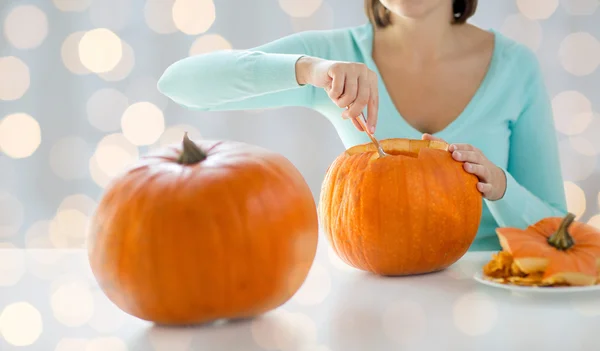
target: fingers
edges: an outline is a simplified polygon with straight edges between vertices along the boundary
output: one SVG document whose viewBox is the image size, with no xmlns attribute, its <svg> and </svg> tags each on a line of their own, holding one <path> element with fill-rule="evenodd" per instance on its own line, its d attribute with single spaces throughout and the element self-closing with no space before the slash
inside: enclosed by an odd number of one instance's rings
<svg viewBox="0 0 600 351">
<path fill-rule="evenodd" d="M 473 146 L 469 144 L 453 144 L 449 146 L 449 151 L 453 152 L 456 151 L 479 151 L 478 149 Z"/>
<path fill-rule="evenodd" d="M 337 73 L 333 72 L 332 75 L 332 80 L 330 89 L 328 91 L 328 95 L 331 100 L 335 102 L 340 98 L 344 91 L 344 87 L 346 78 L 346 75 L 342 73 Z M 338 106 L 342 107 L 346 107 L 344 106 L 340 106 L 338 103 Z"/>
<path fill-rule="evenodd" d="M 366 76 L 358 76 L 357 92 L 354 100 L 349 103 L 350 107 L 345 113 L 346 117 L 354 118 L 358 117 L 367 105 L 369 103 L 371 90 L 368 80 Z M 342 101 L 342 99 L 339 100 Z"/>
<path fill-rule="evenodd" d="M 468 162 L 478 164 L 482 164 L 484 161 L 483 154 L 482 156 L 481 152 L 475 151 L 468 151 L 458 150 L 452 152 L 452 156 L 455 160 L 463 162 Z"/>
<path fill-rule="evenodd" d="M 477 184 L 477 190 L 482 193 L 483 196 L 487 198 L 489 198 L 491 197 L 493 188 L 491 184 L 487 183 L 479 182 Z"/>
<path fill-rule="evenodd" d="M 346 76 L 342 94 L 336 102 L 339 107 L 346 107 L 352 104 L 356 99 L 358 91 L 358 77 L 352 76 Z"/>
<path fill-rule="evenodd" d="M 481 181 L 486 182 L 486 183 L 491 181 L 491 176 L 488 168 L 480 164 L 470 163 L 471 162 L 466 162 L 462 165 L 466 172 L 476 175 Z"/>
</svg>

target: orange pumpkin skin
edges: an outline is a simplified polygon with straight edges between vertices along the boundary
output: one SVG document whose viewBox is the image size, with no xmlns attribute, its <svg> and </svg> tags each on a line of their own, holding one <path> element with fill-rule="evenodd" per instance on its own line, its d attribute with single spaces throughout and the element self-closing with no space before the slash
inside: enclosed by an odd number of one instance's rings
<svg viewBox="0 0 600 351">
<path fill-rule="evenodd" d="M 600 269 L 600 231 L 591 225 L 575 221 L 569 226 L 568 231 L 574 242 L 573 246 L 566 250 L 559 250 L 548 243 L 548 238 L 556 233 L 564 219 L 559 217 L 547 217 L 524 229 L 505 227 L 496 230 L 502 248 L 513 256 L 515 263 L 524 273 L 543 272 L 543 283 L 556 283 L 565 282 L 571 285 L 592 285 L 596 283 Z"/>
<path fill-rule="evenodd" d="M 324 232 L 332 248 L 341 259 L 353 267 L 381 275 L 408 275 L 439 271 L 453 264 L 465 254 L 476 236 L 482 212 L 482 196 L 475 187 L 479 179 L 463 170 L 463 164 L 453 159 L 445 142 L 402 139 L 387 139 L 380 142 L 386 152 L 393 155 L 379 158 L 373 143 L 354 146 L 337 157 L 328 169 L 322 185 L 319 207 L 319 215 Z"/>
<path fill-rule="evenodd" d="M 89 241 L 89 262 L 100 287 L 111 301 L 124 311 L 139 318 L 159 324 L 174 325 L 197 324 L 222 319 L 250 318 L 276 308 L 291 298 L 303 283 L 315 258 L 318 236 L 318 221 L 315 202 L 312 193 L 300 172 L 283 156 L 258 147 L 236 142 L 218 142 L 202 140 L 195 143 L 206 152 L 206 159 L 196 164 L 178 164 L 183 147 L 172 146 L 142 158 L 107 187 L 92 220 Z"/>
</svg>

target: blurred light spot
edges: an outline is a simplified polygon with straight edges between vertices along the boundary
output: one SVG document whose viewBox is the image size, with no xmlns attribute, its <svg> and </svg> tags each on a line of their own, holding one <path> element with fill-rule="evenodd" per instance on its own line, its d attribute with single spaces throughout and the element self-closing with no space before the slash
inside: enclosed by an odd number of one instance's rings
<svg viewBox="0 0 600 351">
<path fill-rule="evenodd" d="M 572 298 L 571 301 L 573 308 L 580 314 L 587 317 L 595 317 L 600 316 L 600 299 L 594 298 L 596 299 L 584 298 Z"/>
<path fill-rule="evenodd" d="M 598 137 L 600 134 L 600 114 L 594 113 L 592 119 L 587 126 L 579 136 L 586 139 L 590 143 L 594 150 L 594 154 L 600 154 L 600 138 Z"/>
<path fill-rule="evenodd" d="M 88 323 L 95 331 L 102 333 L 111 333 L 119 331 L 122 326 L 124 325 L 127 320 L 128 316 L 111 302 L 103 292 L 99 290 L 93 292 L 94 307 L 95 306 L 93 315 Z"/>
<path fill-rule="evenodd" d="M 121 133 L 115 133 L 107 136 L 102 139 L 98 145 L 95 153 L 90 160 L 90 172 L 93 180 L 101 187 L 105 187 L 110 180 L 116 176 L 128 166 L 137 160 L 139 156 L 139 152 L 137 147 L 129 142 Z"/>
<path fill-rule="evenodd" d="M 593 156 L 597 154 L 597 152 L 593 144 L 586 138 L 582 136 L 573 136 L 569 138 L 569 140 L 573 149 L 580 153 L 584 155 L 591 156 Z"/>
<path fill-rule="evenodd" d="M 24 217 L 24 208 L 20 201 L 14 196 L 6 191 L 0 190 L 0 238 L 8 238 L 17 234 L 23 223 Z"/>
<path fill-rule="evenodd" d="M 585 213 L 586 209 L 586 200 L 584 191 L 576 184 L 570 181 L 564 181 L 564 189 L 566 197 L 567 207 L 568 211 L 576 215 L 576 219 L 578 219 Z"/>
<path fill-rule="evenodd" d="M 512 39 L 525 45 L 534 51 L 538 50 L 541 44 L 543 34 L 541 25 L 538 21 L 531 20 L 520 14 L 514 14 L 506 17 L 500 30 L 504 35 Z"/>
<path fill-rule="evenodd" d="M 54 5 L 61 11 L 70 12 L 82 12 L 86 10 L 91 4 L 93 0 L 53 0 Z"/>
<path fill-rule="evenodd" d="M 97 74 L 103 79 L 110 82 L 115 81 L 119 81 L 127 78 L 133 69 L 135 65 L 135 54 L 133 48 L 126 42 L 122 41 L 123 47 L 123 55 L 121 59 L 117 65 L 113 69 L 108 72 L 101 73 Z"/>
<path fill-rule="evenodd" d="M 61 202 L 59 206 L 58 211 L 71 210 L 69 209 L 77 210 L 90 217 L 94 212 L 97 206 L 97 202 L 86 194 L 76 194 L 68 196 Z"/>
<path fill-rule="evenodd" d="M 175 0 L 147 0 L 144 9 L 144 15 L 146 23 L 150 29 L 159 34 L 168 34 L 176 32 L 177 28 L 173 20 L 172 11 Z"/>
<path fill-rule="evenodd" d="M 29 115 L 24 113 L 17 113 L 6 116 L 0 123 L 0 150 L 10 157 L 17 159 L 29 157 L 37 150 L 41 142 L 41 130 L 37 121 Z"/>
<path fill-rule="evenodd" d="M 125 91 L 125 94 L 128 98 L 130 103 L 142 102 L 145 101 L 153 103 L 158 107 L 163 110 L 167 108 L 169 100 L 166 96 L 158 91 L 157 86 L 157 79 L 150 76 L 143 76 L 135 78 L 129 80 L 129 85 Z"/>
<path fill-rule="evenodd" d="M 593 36 L 589 33 L 585 32 L 578 32 L 567 35 L 560 44 L 559 51 L 559 58 L 562 65 L 565 70 L 573 75 L 580 76 L 588 75 L 594 72 L 600 64 L 600 42 Z"/>
<path fill-rule="evenodd" d="M 164 147 L 170 145 L 181 145 L 185 132 L 188 132 L 188 135 L 191 140 L 198 140 L 203 138 L 197 128 L 189 125 L 181 125 L 177 125 L 167 128 L 160 138 L 157 144 L 154 145 L 154 147 Z"/>
<path fill-rule="evenodd" d="M 129 106 L 124 113 L 121 120 L 121 125 L 124 135 L 132 144 L 140 146 L 143 145 L 149 145 L 157 141 L 164 131 L 165 127 L 163 112 L 156 106 L 149 102 L 138 102 Z"/>
<path fill-rule="evenodd" d="M 311 30 L 328 30 L 334 28 L 334 11 L 330 4 L 326 2 L 324 2 L 315 13 L 308 17 L 291 17 L 291 21 L 292 27 L 295 32 L 299 32 Z"/>
<path fill-rule="evenodd" d="M 472 292 L 462 296 L 454 303 L 453 312 L 453 318 L 456 328 L 466 335 L 475 336 L 486 334 L 494 328 L 498 318 L 498 310 L 494 301 L 486 294 L 478 292 Z"/>
<path fill-rule="evenodd" d="M 0 287 L 4 287 L 11 286 L 15 285 L 23 276 L 25 272 L 25 258 L 24 251 L 20 250 L 9 250 L 1 252 L 0 257 Z"/>
<path fill-rule="evenodd" d="M 580 92 L 572 90 L 569 90 L 558 93 L 552 100 L 552 107 L 554 116 L 555 128 L 562 133 L 568 135 L 573 135 L 578 134 L 585 130 L 592 120 L 593 116 L 592 106 L 590 100 Z"/>
<path fill-rule="evenodd" d="M 129 105 L 129 102 L 126 96 L 117 90 L 110 88 L 105 88 L 97 91 L 88 99 L 86 106 L 88 120 L 93 127 L 105 132 L 119 131 L 121 122 L 121 117 Z"/>
<path fill-rule="evenodd" d="M 115 351 L 126 351 L 128 350 L 127 346 L 123 340 L 119 338 L 115 337 L 101 337 L 90 340 L 86 347 L 84 351 L 108 351 L 106 350 Z"/>
<path fill-rule="evenodd" d="M 54 248 L 54 246 L 50 240 L 49 233 L 50 221 L 43 220 L 35 222 L 31 225 L 25 234 L 25 246 L 27 249 L 38 248 Z"/>
<path fill-rule="evenodd" d="M 85 247 L 85 240 L 89 221 L 89 217 L 84 213 L 75 209 L 68 209 L 64 210 L 59 210 L 56 216 L 50 223 L 49 232 L 49 236 L 55 247 L 80 248 Z"/>
<path fill-rule="evenodd" d="M 303 305 L 317 305 L 324 301 L 329 294 L 331 289 L 331 280 L 329 272 L 326 267 L 318 263 L 313 263 L 310 271 L 303 284 L 292 298 L 297 303 Z"/>
<path fill-rule="evenodd" d="M 232 50 L 232 45 L 225 38 L 218 34 L 207 34 L 197 38 L 193 43 L 189 51 L 189 56 L 193 56 L 215 51 L 226 50 Z"/>
<path fill-rule="evenodd" d="M 8 344 L 15 346 L 26 346 L 31 345 L 36 342 L 42 332 L 43 326 L 41 314 L 37 309 L 27 302 L 17 302 L 6 306 L 0 315 L 0 333 Z"/>
<path fill-rule="evenodd" d="M 9 242 L 0 242 L 0 249 L 17 249 L 17 247 L 13 244 Z"/>
<path fill-rule="evenodd" d="M 284 12 L 290 16 L 295 17 L 308 17 L 314 14 L 319 8 L 322 4 L 324 0 L 304 0 L 300 1 L 296 0 L 278 0 L 280 6 Z"/>
<path fill-rule="evenodd" d="M 516 2 L 519 10 L 522 14 L 528 18 L 533 20 L 546 19 L 550 17 L 557 9 L 559 4 L 559 0 L 517 0 Z"/>
<path fill-rule="evenodd" d="M 113 32 L 104 28 L 98 28 L 85 33 L 79 42 L 78 51 L 80 59 L 83 65 L 89 70 L 96 73 L 100 73 L 109 72 L 117 66 L 123 55 L 123 46 L 119 37 Z"/>
<path fill-rule="evenodd" d="M 45 13 L 35 5 L 21 5 L 13 8 L 8 14 L 5 19 L 4 26 L 4 34 L 9 43 L 15 47 L 21 49 L 31 49 L 40 45 L 48 35 L 48 21 Z"/>
<path fill-rule="evenodd" d="M 583 154 L 576 151 L 569 140 L 564 140 L 559 143 L 559 149 L 561 168 L 564 180 L 573 181 L 583 181 L 592 175 L 597 161 L 597 157 Z"/>
<path fill-rule="evenodd" d="M 593 15 L 600 5 L 600 1 L 596 0 L 561 0 L 562 4 L 568 13 L 572 15 Z"/>
<path fill-rule="evenodd" d="M 94 182 L 95 183 L 102 188 L 105 188 L 108 184 L 110 182 L 111 178 L 101 170 L 99 166 L 95 155 L 91 157 L 89 163 L 89 167 L 91 178 Z"/>
<path fill-rule="evenodd" d="M 427 327 L 427 318 L 424 310 L 419 303 L 412 301 L 405 300 L 396 302 L 387 308 L 383 314 L 382 321 L 383 330 L 387 337 L 400 345 L 408 345 L 419 341 L 424 337 Z"/>
<path fill-rule="evenodd" d="M 84 351 L 88 344 L 88 340 L 87 339 L 79 338 L 62 338 L 58 343 L 54 351 Z"/>
<path fill-rule="evenodd" d="M 258 346 L 268 350 L 282 350 L 284 351 L 301 349 L 306 346 L 311 346 L 315 344 L 317 336 L 317 331 L 314 322 L 307 316 L 301 313 L 291 313 L 281 308 L 266 314 L 260 318 L 252 321 L 251 330 L 254 339 Z"/>
<path fill-rule="evenodd" d="M 182 32 L 189 35 L 197 35 L 206 32 L 213 24 L 216 16 L 215 7 L 213 0 L 176 0 L 173 6 L 172 11 L 173 20 L 177 28 Z"/>
<path fill-rule="evenodd" d="M 351 266 L 346 263 L 335 253 L 334 249 L 330 246 L 329 245 L 327 249 L 328 251 L 328 256 L 329 260 L 334 267 L 341 270 L 350 271 L 355 270 L 355 268 Z"/>
<path fill-rule="evenodd" d="M 50 165 L 55 174 L 62 178 L 67 180 L 80 179 L 86 177 L 88 171 L 87 166 L 87 160 L 89 159 L 91 151 L 87 143 L 83 138 L 76 136 L 71 136 L 58 140 L 50 150 Z"/>
<path fill-rule="evenodd" d="M 28 66 L 21 60 L 13 56 L 6 57 L 0 57 L 0 75 L 3 79 L 0 79 L 0 100 L 10 101 L 19 99 L 26 93 L 30 86 L 30 72 Z"/>
<path fill-rule="evenodd" d="M 161 351 L 191 351 L 191 346 L 195 333 L 193 329 L 181 329 L 157 328 L 152 328 L 148 334 L 148 338 L 154 350 Z"/>
<path fill-rule="evenodd" d="M 91 73 L 83 64 L 80 59 L 79 54 L 79 44 L 86 32 L 81 31 L 79 32 L 75 32 L 69 35 L 63 42 L 61 49 L 61 56 L 63 63 L 67 69 L 74 74 L 83 75 Z"/>
<path fill-rule="evenodd" d="M 600 214 L 599 214 L 590 218 L 587 223 L 588 224 L 600 230 Z M 599 197 L 600 198 L 600 194 Z M 599 200 L 600 203 L 600 199 Z M 600 208 L 600 205 L 599 206 Z"/>
<path fill-rule="evenodd" d="M 81 281 L 72 280 L 59 285 L 52 293 L 50 303 L 55 318 L 61 323 L 70 327 L 76 327 L 81 326 L 90 320 L 94 312 L 94 301 L 88 285 Z"/>
<path fill-rule="evenodd" d="M 101 28 L 106 28 L 115 31 L 121 30 L 130 22 L 130 18 L 132 11 L 132 0 L 101 0 L 101 1 L 93 1 L 89 11 L 91 23 L 96 27 Z"/>
</svg>

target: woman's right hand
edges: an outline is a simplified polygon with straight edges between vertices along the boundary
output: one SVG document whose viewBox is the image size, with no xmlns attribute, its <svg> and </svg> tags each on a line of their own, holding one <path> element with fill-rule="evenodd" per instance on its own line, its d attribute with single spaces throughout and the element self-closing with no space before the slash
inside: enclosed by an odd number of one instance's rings
<svg viewBox="0 0 600 351">
<path fill-rule="evenodd" d="M 330 99 L 340 108 L 348 108 L 341 114 L 344 119 L 350 118 L 357 130 L 364 131 L 355 118 L 359 116 L 366 106 L 367 110 L 367 125 L 373 134 L 377 123 L 378 106 L 379 100 L 377 74 L 362 63 L 342 62 L 325 60 L 313 57 L 304 56 L 297 61 L 296 68 L 296 76 L 299 84 L 308 84 L 325 89 Z"/>
</svg>

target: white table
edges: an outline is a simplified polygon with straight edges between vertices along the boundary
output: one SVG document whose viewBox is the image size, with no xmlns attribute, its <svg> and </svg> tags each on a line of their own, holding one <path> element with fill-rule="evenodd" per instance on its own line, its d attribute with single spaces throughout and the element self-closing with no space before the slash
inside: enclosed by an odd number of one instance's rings
<svg viewBox="0 0 600 351">
<path fill-rule="evenodd" d="M 87 263 L 86 251 L 80 250 L 34 250 L 0 249 L 0 350 L 73 351 L 108 351 L 143 350 L 176 351 L 191 350 L 224 351 L 254 351 L 271 350 L 294 351 L 476 350 L 527 351 L 535 350 L 588 351 L 600 350 L 600 293 L 554 294 L 523 295 L 482 285 L 471 278 L 492 253 L 470 253 L 446 271 L 428 275 L 400 278 L 383 278 L 353 269 L 340 262 L 321 239 L 316 260 L 306 283 L 293 299 L 277 310 L 252 320 L 199 327 L 175 328 L 158 327 L 125 314 L 107 300 L 96 284 Z"/>
</svg>

